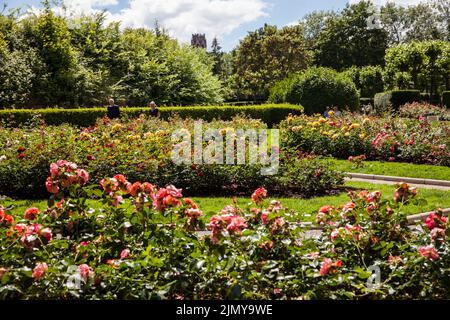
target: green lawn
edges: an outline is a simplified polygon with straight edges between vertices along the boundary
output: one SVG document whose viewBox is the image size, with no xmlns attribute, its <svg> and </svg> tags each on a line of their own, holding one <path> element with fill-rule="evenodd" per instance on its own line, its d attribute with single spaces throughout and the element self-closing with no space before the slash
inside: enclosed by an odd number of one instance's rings
<svg viewBox="0 0 450 320">
<path fill-rule="evenodd" d="M 350 200 L 345 192 L 340 195 L 321 197 L 310 199 L 294 199 L 296 198 L 279 199 L 285 207 L 293 210 L 299 213 L 289 217 L 290 220 L 311 221 L 321 206 L 328 205 L 338 206 L 346 203 Z M 436 208 L 450 208 L 450 191 L 423 189 L 419 189 L 419 197 L 426 199 L 428 204 L 422 207 L 414 206 L 409 206 L 405 208 L 405 212 L 412 214 L 420 213 L 430 211 Z M 228 198 L 193 198 L 207 217 L 214 215 L 227 205 L 232 204 L 232 199 Z M 361 182 L 347 182 L 346 186 L 350 188 L 354 188 L 359 190 L 366 189 L 371 191 L 380 190 L 385 198 L 391 198 L 394 187 L 391 185 L 377 185 Z M 13 212 L 20 215 L 27 208 L 34 206 L 42 210 L 46 209 L 46 201 L 33 201 L 22 200 L 14 202 L 15 207 Z M 239 205 L 244 208 L 250 203 L 250 198 L 238 198 L 237 200 Z M 94 201 L 89 201 L 89 205 L 96 210 L 101 207 L 101 203 Z M 132 208 L 128 200 L 124 207 Z M 10 202 L 4 202 L 4 206 L 10 205 Z"/>
<path fill-rule="evenodd" d="M 444 180 L 450 180 L 450 167 L 437 166 L 390 162 L 372 161 L 364 161 L 364 167 L 358 168 L 353 164 L 346 160 L 340 160 L 332 158 L 327 158 L 323 160 L 328 162 L 331 168 L 346 172 L 370 174 L 380 175 L 395 176 L 429 179 Z"/>
</svg>

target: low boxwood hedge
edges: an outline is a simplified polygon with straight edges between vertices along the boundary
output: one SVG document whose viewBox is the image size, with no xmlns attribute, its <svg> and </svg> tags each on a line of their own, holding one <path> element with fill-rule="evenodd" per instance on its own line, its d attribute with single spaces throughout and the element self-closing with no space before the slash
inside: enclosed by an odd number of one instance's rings
<svg viewBox="0 0 450 320">
<path fill-rule="evenodd" d="M 177 114 L 182 118 L 202 119 L 208 121 L 215 119 L 229 120 L 234 116 L 240 114 L 245 114 L 254 119 L 260 119 L 270 126 L 278 124 L 290 114 L 301 114 L 303 111 L 303 107 L 298 105 L 284 104 L 267 104 L 263 105 L 239 106 L 215 106 L 193 107 L 164 107 L 160 108 L 160 114 L 163 119 L 166 119 Z M 98 118 L 106 115 L 106 107 L 101 108 L 58 109 L 18 109 L 0 110 L 0 122 L 11 126 L 15 126 L 29 122 L 35 117 L 40 116 L 47 125 L 58 125 L 66 123 L 78 126 L 86 127 L 94 124 Z M 124 107 L 121 110 L 122 115 L 132 118 L 144 114 L 149 115 L 150 108 Z"/>
<path fill-rule="evenodd" d="M 419 90 L 394 90 L 392 91 L 384 92 L 376 94 L 374 101 L 374 106 L 376 110 L 381 112 L 386 111 L 391 107 L 395 110 L 399 110 L 399 107 L 407 103 L 417 102 L 422 100 L 422 98 Z"/>
</svg>

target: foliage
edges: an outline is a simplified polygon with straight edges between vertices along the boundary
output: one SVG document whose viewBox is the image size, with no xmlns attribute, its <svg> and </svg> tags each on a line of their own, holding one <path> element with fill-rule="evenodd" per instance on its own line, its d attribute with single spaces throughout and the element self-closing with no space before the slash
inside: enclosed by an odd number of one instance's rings
<svg viewBox="0 0 450 320">
<path fill-rule="evenodd" d="M 359 105 L 359 95 L 354 83 L 346 75 L 337 73 L 338 72 L 325 68 L 311 68 L 297 75 L 294 75 L 276 84 L 272 90 L 269 102 L 280 102 L 282 101 L 296 104 L 300 104 L 304 107 L 307 114 L 319 113 L 323 113 L 327 107 L 335 106 L 343 109 L 356 110 Z"/>
<path fill-rule="evenodd" d="M 445 89 L 449 90 L 450 80 L 450 76 L 448 70 L 450 70 L 450 43 L 443 41 L 424 41 L 422 42 L 412 42 L 391 47 L 386 52 L 386 56 L 385 79 L 387 87 L 391 89 L 395 88 L 404 89 L 415 89 L 430 92 L 432 96 Z"/>
<path fill-rule="evenodd" d="M 418 119 L 421 117 L 433 116 L 437 116 L 440 120 L 445 121 L 450 121 L 450 112 L 446 108 L 442 108 L 438 106 L 435 106 L 425 102 L 415 102 L 409 103 L 404 105 L 400 107 L 399 112 L 399 116 L 409 118 Z"/>
<path fill-rule="evenodd" d="M 265 25 L 264 27 L 248 34 L 240 43 L 233 53 L 233 58 L 234 72 L 231 86 L 238 98 L 246 100 L 266 100 L 269 94 L 269 90 L 276 81 L 283 79 L 292 73 L 305 69 L 310 64 L 310 54 L 305 46 L 305 42 L 303 38 L 303 31 L 300 26 L 286 27 L 279 29 L 275 26 Z"/>
<path fill-rule="evenodd" d="M 211 121 L 215 119 L 230 120 L 235 116 L 243 114 L 255 119 L 260 119 L 271 127 L 279 123 L 290 114 L 300 114 L 304 111 L 300 105 L 280 104 L 266 104 L 264 105 L 236 106 L 224 106 L 164 107 L 159 109 L 161 119 L 166 119 L 176 115 L 185 118 L 202 119 L 206 121 Z M 100 118 L 106 115 L 106 110 L 102 108 L 59 109 L 48 109 L 18 109 L 0 110 L 0 122 L 8 126 L 16 126 L 27 123 L 38 117 L 44 121 L 47 125 L 60 125 L 66 123 L 74 125 L 87 127 L 93 125 Z M 130 108 L 121 108 L 121 112 L 127 117 L 134 118 L 142 114 L 149 115 L 150 108 Z"/>
<path fill-rule="evenodd" d="M 445 106 L 450 109 L 450 91 L 444 91 L 442 94 L 442 105 Z"/>
<path fill-rule="evenodd" d="M 383 69 L 378 66 L 367 66 L 362 68 L 354 67 L 348 69 L 344 72 L 354 83 L 359 91 L 361 97 L 369 98 L 373 98 L 377 93 L 383 92 L 384 88 L 383 73 Z"/>
<path fill-rule="evenodd" d="M 387 40 L 388 36 L 386 31 L 382 29 L 372 28 L 367 28 L 367 22 L 373 14 L 371 2 L 362 1 L 355 4 L 348 5 L 339 15 L 330 17 L 321 31 L 314 46 L 315 61 L 317 65 L 327 67 L 333 68 L 340 71 L 353 66 L 382 65 L 383 61 L 384 53 L 388 45 Z"/>
<path fill-rule="evenodd" d="M 110 95 L 125 104 L 146 105 L 153 99 L 160 104 L 170 104 L 175 105 L 219 103 L 223 101 L 223 89 L 219 80 L 212 72 L 214 61 L 205 51 L 182 45 L 162 32 L 143 29 L 129 29 L 121 30 L 118 23 L 106 24 L 106 13 L 98 13 L 77 18 L 70 18 L 54 14 L 48 1 L 41 13 L 21 18 L 15 15 L 5 16 L 1 15 L 0 34 L 0 62 L 1 66 L 7 73 L 0 75 L 0 107 L 49 106 L 90 106 L 103 104 Z"/>
<path fill-rule="evenodd" d="M 229 205 L 205 223 L 201 209 L 191 199 L 183 198 L 182 191 L 172 186 L 157 188 L 149 183 L 129 183 L 123 174 L 101 180 L 101 190 L 84 187 L 75 182 L 67 184 L 51 197 L 46 210 L 41 212 L 36 208 L 28 208 L 23 214 L 12 207 L 0 209 L 0 273 L 0 298 L 6 299 L 262 299 L 444 299 L 449 295 L 448 278 L 448 221 L 438 209 L 429 216 L 424 227 L 413 232 L 408 226 L 403 208 L 409 204 L 424 201 L 416 198 L 417 190 L 403 183 L 397 186 L 392 200 L 382 200 L 381 192 L 350 194 L 351 201 L 337 209 L 328 205 L 321 208 L 315 220 L 324 230 L 318 238 L 305 237 L 305 229 L 285 219 L 290 213 L 279 201 L 266 202 L 267 190 L 259 188 L 252 195 L 252 202 L 247 209 Z M 78 177 L 77 165 L 60 161 L 53 164 L 50 179 L 60 184 L 66 177 Z M 102 210 L 95 210 L 86 205 L 86 199 L 92 196 L 100 198 L 104 204 Z M 374 283 L 369 280 L 371 266 L 378 266 L 382 274 L 382 281 Z M 124 210 L 122 202 L 131 202 L 134 206 L 132 213 Z M 205 234 L 197 232 L 206 227 L 211 231 Z"/>
<path fill-rule="evenodd" d="M 293 194 L 306 197 L 328 193 L 342 185 L 343 179 L 340 173 L 330 170 L 317 160 L 311 159 L 305 161 L 295 158 L 290 158 L 288 154 L 281 154 L 278 172 L 271 176 L 264 176 L 260 169 L 269 167 L 271 163 L 263 163 L 258 156 L 256 164 L 248 161 L 251 151 L 247 144 L 245 152 L 246 160 L 244 164 L 227 165 L 224 158 L 221 163 L 212 164 L 196 161 L 192 158 L 193 131 L 196 121 L 191 118 L 185 119 L 174 117 L 168 120 L 155 119 L 143 116 L 127 121 L 100 119 L 92 126 L 80 129 L 71 125 L 47 126 L 37 121 L 21 128 L 0 128 L 0 194 L 23 198 L 36 198 L 45 195 L 44 185 L 48 166 L 61 157 L 78 163 L 89 171 L 94 185 L 105 176 L 112 176 L 118 173 L 126 174 L 130 181 L 150 181 L 161 186 L 172 183 L 184 188 L 189 195 L 210 195 L 233 194 L 249 191 L 262 185 L 267 185 L 269 189 L 280 194 Z M 267 126 L 261 121 L 238 116 L 228 120 L 202 121 L 203 135 L 209 129 L 219 130 L 224 139 L 223 151 L 226 151 L 227 135 L 231 137 L 239 129 L 266 130 Z M 174 145 L 183 142 L 173 138 L 174 131 L 188 134 L 191 138 L 188 145 L 191 152 L 190 163 L 174 163 L 172 156 Z M 204 150 L 211 145 L 205 138 L 202 144 Z M 234 148 L 231 153 L 235 160 L 238 151 Z M 10 182 L 13 175 L 14 183 Z"/>
<path fill-rule="evenodd" d="M 347 159 L 351 156 L 358 156 L 365 155 L 368 160 L 381 160 L 393 162 L 404 162 L 422 164 L 432 164 L 446 166 L 450 166 L 450 154 L 449 149 L 450 143 L 449 124 L 444 122 L 430 124 L 425 118 L 417 119 L 408 119 L 389 116 L 381 117 L 366 117 L 358 115 L 347 114 L 342 117 L 332 115 L 330 119 L 326 119 L 320 116 L 304 116 L 290 117 L 279 125 L 282 131 L 282 148 L 293 149 L 305 152 L 311 152 L 318 155 L 329 155 L 341 159 Z"/>
<path fill-rule="evenodd" d="M 392 45 L 414 41 L 439 40 L 449 40 L 449 35 L 448 31 L 450 15 L 448 13 L 448 8 L 450 4 L 449 0 L 435 0 L 427 2 L 421 2 L 416 5 L 404 6 L 398 5 L 393 2 L 389 2 L 382 6 L 380 12 L 380 21 L 383 27 L 388 33 L 391 46 Z"/>
<path fill-rule="evenodd" d="M 376 111 L 380 113 L 389 111 L 390 107 L 397 111 L 402 105 L 409 103 L 421 101 L 421 96 L 419 90 L 395 90 L 393 91 L 383 92 L 375 95 L 374 106 Z"/>
</svg>

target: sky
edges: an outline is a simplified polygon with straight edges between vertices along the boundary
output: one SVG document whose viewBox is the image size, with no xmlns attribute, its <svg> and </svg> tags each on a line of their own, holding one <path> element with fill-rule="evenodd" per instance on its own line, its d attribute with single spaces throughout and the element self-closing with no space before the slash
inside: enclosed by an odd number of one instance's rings
<svg viewBox="0 0 450 320">
<path fill-rule="evenodd" d="M 232 50 L 247 33 L 261 27 L 266 23 L 282 27 L 296 22 L 302 19 L 306 14 L 316 10 L 340 10 L 349 2 L 356 2 L 360 0 L 63 0 L 66 5 L 74 14 L 85 13 L 107 10 L 107 21 L 120 21 L 123 27 L 145 27 L 152 28 L 157 20 L 161 26 L 168 30 L 169 34 L 183 42 L 189 42 L 193 33 L 206 33 L 209 46 L 214 37 L 218 38 L 221 45 L 225 51 Z M 37 10 L 41 7 L 40 0 L 0 0 L 0 4 L 6 3 L 9 8 L 20 8 L 24 10 Z M 390 0 L 402 5 L 416 4 L 422 0 Z M 374 4 L 381 5 L 388 0 L 373 0 Z"/>
</svg>

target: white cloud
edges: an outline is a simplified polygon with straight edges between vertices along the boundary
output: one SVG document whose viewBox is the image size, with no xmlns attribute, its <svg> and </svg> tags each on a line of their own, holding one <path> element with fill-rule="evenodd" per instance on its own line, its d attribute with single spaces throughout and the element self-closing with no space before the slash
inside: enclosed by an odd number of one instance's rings
<svg viewBox="0 0 450 320">
<path fill-rule="evenodd" d="M 128 6 L 119 12 L 111 15 L 110 20 L 120 20 L 124 26 L 137 27 L 152 27 L 157 19 L 161 25 L 168 30 L 171 35 L 183 41 L 189 41 L 192 33 L 205 33 L 210 40 L 217 35 L 220 38 L 230 33 L 246 22 L 250 22 L 267 15 L 266 11 L 267 5 L 263 0 L 131 0 Z"/>
<path fill-rule="evenodd" d="M 221 39 L 244 24 L 268 15 L 266 10 L 270 5 L 263 0 L 129 0 L 128 4 L 122 9 L 116 13 L 106 12 L 107 22 L 120 21 L 123 27 L 142 27 L 153 28 L 156 20 L 168 31 L 170 35 L 184 42 L 189 42 L 193 33 L 205 33 L 210 44 L 214 36 Z M 105 8 L 118 5 L 119 0 L 65 0 L 66 12 L 59 8 L 55 8 L 56 13 L 69 15 L 77 15 L 98 12 Z M 33 6 L 30 11 L 37 13 L 41 10 Z"/>
<path fill-rule="evenodd" d="M 403 6 L 407 6 L 416 5 L 423 2 L 426 2 L 426 0 L 372 0 L 372 3 L 376 6 L 382 6 L 389 2 L 392 3 Z M 350 3 L 357 3 L 361 1 L 362 0 L 349 0 Z"/>
</svg>

